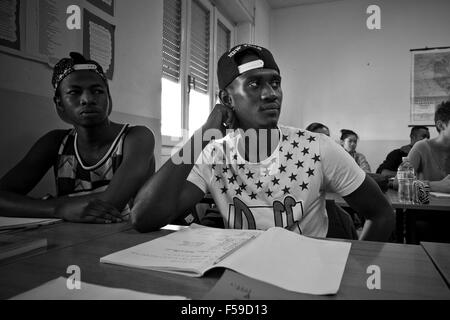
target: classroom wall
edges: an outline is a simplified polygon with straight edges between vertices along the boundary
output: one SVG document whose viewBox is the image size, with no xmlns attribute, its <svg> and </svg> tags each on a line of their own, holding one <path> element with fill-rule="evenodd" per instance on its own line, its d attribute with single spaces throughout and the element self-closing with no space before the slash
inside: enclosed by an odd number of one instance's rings
<svg viewBox="0 0 450 320">
<path fill-rule="evenodd" d="M 250 20 L 246 21 L 235 21 L 232 16 L 228 16 L 229 19 L 236 24 L 236 44 L 247 43 L 257 44 L 269 48 L 271 14 L 272 10 L 267 1 L 265 0 L 246 1 L 246 10 L 251 13 L 252 16 Z"/>
<path fill-rule="evenodd" d="M 159 167 L 161 143 L 160 126 L 161 44 L 163 9 L 163 0 L 133 0 L 132 6 L 126 1 L 116 1 L 116 15 L 114 19 L 116 25 L 115 42 L 115 73 L 110 85 L 113 102 L 111 120 L 146 125 L 154 131 L 156 139 L 155 154 L 156 162 Z M 44 64 L 0 52 L 0 146 L 2 150 L 0 161 L 0 176 L 20 160 L 35 141 L 44 133 L 55 128 L 69 128 L 56 115 L 52 101 L 51 68 Z M 54 191 L 53 182 L 53 175 L 49 173 L 35 189 L 31 195 L 40 195 Z"/>
<path fill-rule="evenodd" d="M 329 126 L 333 137 L 338 138 L 340 128 L 354 129 L 361 137 L 357 150 L 366 155 L 374 172 L 389 151 L 409 142 L 410 74 L 410 49 L 416 48 L 450 46 L 450 20 L 448 16 L 450 9 L 450 1 L 446 0 L 343 0 L 311 5 L 305 5 L 276 10 L 272 10 L 270 44 L 280 66 L 283 79 L 284 102 L 280 123 L 296 126 L 306 126 L 311 122 L 323 122 Z M 381 7 L 381 30 L 368 30 L 366 26 L 366 8 L 373 3 Z M 431 135 L 436 136 L 435 128 L 430 128 Z"/>
<path fill-rule="evenodd" d="M 254 43 L 262 46 L 270 49 L 270 42 L 271 14 L 272 10 L 266 0 L 255 0 L 255 38 Z"/>
</svg>

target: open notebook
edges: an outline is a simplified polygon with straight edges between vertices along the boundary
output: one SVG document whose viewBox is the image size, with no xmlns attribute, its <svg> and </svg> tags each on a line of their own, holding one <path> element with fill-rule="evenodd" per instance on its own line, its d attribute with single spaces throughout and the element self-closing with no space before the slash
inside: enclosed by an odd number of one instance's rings
<svg viewBox="0 0 450 320">
<path fill-rule="evenodd" d="M 228 268 L 247 276 L 291 291 L 314 294 L 334 294 L 338 291 L 350 249 L 351 243 L 312 239 L 278 227 L 271 228 L 266 231 L 250 230 L 220 229 L 194 226 L 112 254 L 101 258 L 100 262 L 126 266 L 174 273 L 197 277 L 214 268 L 219 267 Z"/>
</svg>

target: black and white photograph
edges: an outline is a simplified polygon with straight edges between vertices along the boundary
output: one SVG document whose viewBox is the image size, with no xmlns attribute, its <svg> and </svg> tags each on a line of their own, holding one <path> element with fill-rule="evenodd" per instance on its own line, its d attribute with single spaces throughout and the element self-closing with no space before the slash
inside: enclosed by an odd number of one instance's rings
<svg viewBox="0 0 450 320">
<path fill-rule="evenodd" d="M 0 300 L 79 301 L 120 300 L 147 301 L 143 307 L 169 319 L 184 319 L 272 319 L 298 315 L 299 300 L 396 301 L 450 301 L 450 0 L 0 0 L 0 241 Z"/>
</svg>

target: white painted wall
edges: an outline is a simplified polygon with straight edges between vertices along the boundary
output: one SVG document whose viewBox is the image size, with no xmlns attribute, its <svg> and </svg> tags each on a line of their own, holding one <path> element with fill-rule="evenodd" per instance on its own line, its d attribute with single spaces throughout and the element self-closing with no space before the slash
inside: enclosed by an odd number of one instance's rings
<svg viewBox="0 0 450 320">
<path fill-rule="evenodd" d="M 270 39 L 271 17 L 271 9 L 266 0 L 255 0 L 255 36 L 254 43 L 267 48 L 270 48 Z"/>
<path fill-rule="evenodd" d="M 111 86 L 116 111 L 152 118 L 161 119 L 161 66 L 163 11 L 163 0 L 135 0 L 131 1 L 116 1 L 118 25 L 116 29 L 116 77 Z"/>
<path fill-rule="evenodd" d="M 281 122 L 292 126 L 305 126 L 314 121 L 323 122 L 329 126 L 333 135 L 336 139 L 341 128 L 352 128 L 359 134 L 361 139 L 358 150 L 366 155 L 374 171 L 391 149 L 408 142 L 409 138 L 410 76 L 410 49 L 428 47 L 450 46 L 450 20 L 448 16 L 450 9 L 450 0 L 441 0 L 343 0 L 314 5 L 307 5 L 275 10 L 272 13 L 270 44 L 274 54 L 280 66 L 283 79 L 284 101 Z M 371 3 L 381 6 L 381 30 L 368 30 L 366 26 L 366 9 Z M 436 129 L 431 129 L 432 137 Z"/>
</svg>

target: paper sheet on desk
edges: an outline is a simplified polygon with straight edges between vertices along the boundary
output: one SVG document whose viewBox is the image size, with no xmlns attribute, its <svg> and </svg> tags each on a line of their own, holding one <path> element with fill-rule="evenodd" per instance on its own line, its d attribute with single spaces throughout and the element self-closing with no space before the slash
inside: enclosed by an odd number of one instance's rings
<svg viewBox="0 0 450 320">
<path fill-rule="evenodd" d="M 21 228 L 30 227 L 36 227 L 42 225 L 46 225 L 62 221 L 61 219 L 52 219 L 30 218 L 24 218 L 4 217 L 0 217 L 0 230 L 5 230 Z"/>
<path fill-rule="evenodd" d="M 351 246 L 351 243 L 312 239 L 281 228 L 271 228 L 233 254 L 233 260 L 226 258 L 219 264 L 254 279 L 278 286 L 284 289 L 300 293 L 319 294 L 334 294 L 338 291 Z M 260 249 L 264 247 L 264 253 Z"/>
<path fill-rule="evenodd" d="M 450 198 L 450 193 L 433 192 L 432 192 L 430 192 L 430 195 L 435 197 L 444 198 Z"/>
<path fill-rule="evenodd" d="M 214 286 L 202 299 L 205 300 L 291 300 L 314 299 L 323 299 L 323 296 L 319 295 L 311 295 L 289 291 L 273 285 L 260 281 L 256 280 L 233 271 L 226 269 L 221 277 Z"/>
<path fill-rule="evenodd" d="M 188 298 L 180 296 L 170 296 L 145 293 L 132 290 L 107 287 L 82 282 L 79 290 L 77 289 L 69 290 L 67 286 L 67 279 L 63 277 L 59 277 L 31 290 L 11 298 L 11 300 L 184 300 Z"/>
</svg>

